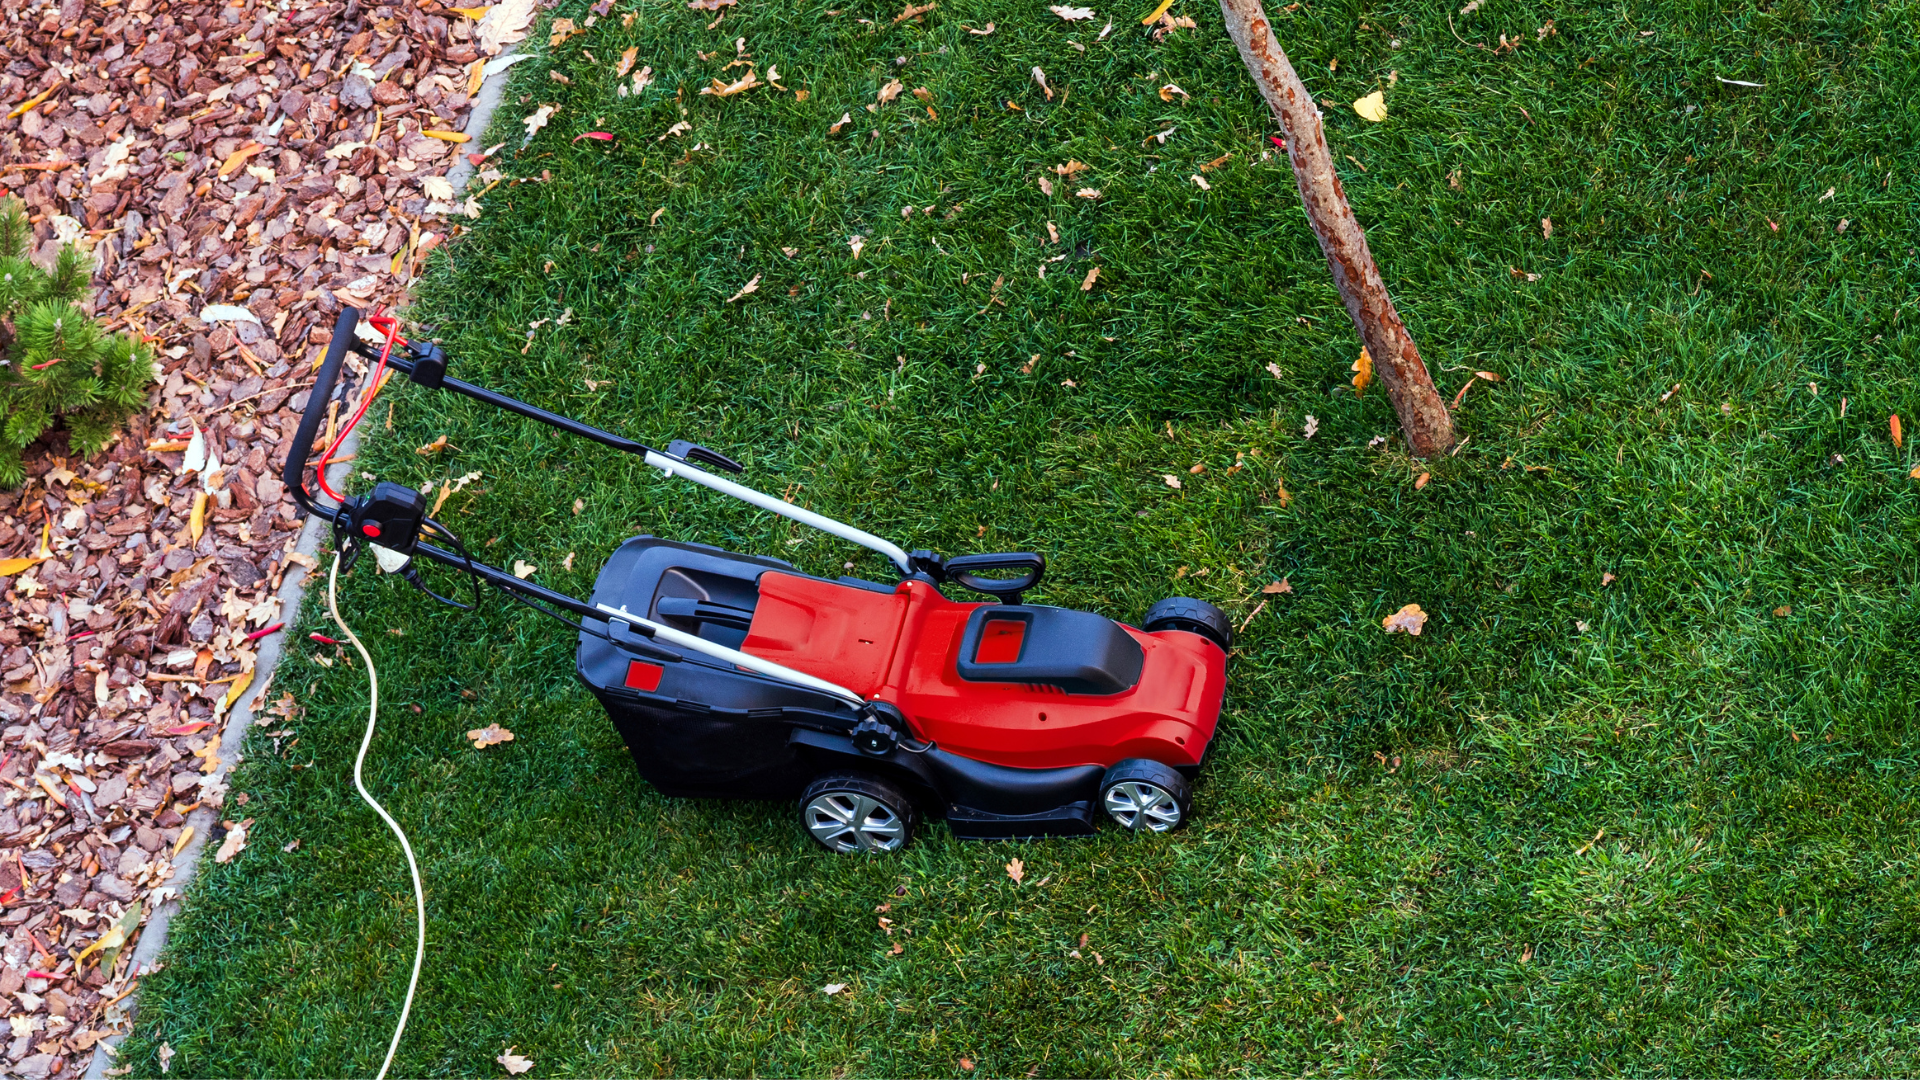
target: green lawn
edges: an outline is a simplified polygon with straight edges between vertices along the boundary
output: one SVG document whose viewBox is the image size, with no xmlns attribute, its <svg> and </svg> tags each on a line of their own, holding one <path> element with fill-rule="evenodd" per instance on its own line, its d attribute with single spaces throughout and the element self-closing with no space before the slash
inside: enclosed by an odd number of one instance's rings
<svg viewBox="0 0 1920 1080">
<path fill-rule="evenodd" d="M 414 316 L 442 338 L 460 374 L 655 444 L 690 437 L 742 457 L 753 482 L 917 548 L 1044 551 L 1052 574 L 1036 599 L 1132 619 L 1167 593 L 1201 595 L 1247 621 L 1191 829 L 1169 838 L 961 844 L 938 825 L 898 858 L 833 858 L 813 849 L 789 806 L 667 801 L 638 780 L 616 735 L 572 676 L 572 633 L 510 604 L 459 615 L 362 568 L 344 588 L 391 700 L 367 775 L 413 837 L 429 888 L 430 953 L 398 1074 L 493 1075 L 508 1044 L 537 1062 L 533 1075 L 963 1075 L 1301 1073 L 1893 1074 L 1920 1070 L 1920 798 L 1916 798 L 1920 496 L 1886 418 L 1916 424 L 1920 6 L 1903 3 L 1646 3 L 1597 7 L 1326 0 L 1276 14 L 1279 35 L 1318 96 L 1349 196 L 1444 396 L 1486 369 L 1456 415 L 1465 448 L 1426 466 L 1406 458 L 1382 391 L 1343 392 L 1357 348 L 1258 100 L 1211 6 L 1179 0 L 1198 26 L 1155 44 L 1131 5 L 1065 24 L 1042 5 L 945 0 L 922 21 L 890 25 L 898 6 L 741 3 L 716 27 L 679 0 L 645 0 L 519 68 L 498 132 L 508 183 L 429 279 Z M 366 692 L 353 663 L 319 667 L 304 644 L 278 678 L 307 708 L 279 753 L 258 736 L 237 782 L 257 823 L 242 858 L 202 869 L 163 972 L 145 982 L 133 1063 L 151 1074 L 163 1039 L 184 1075 L 350 1075 L 378 1067 L 411 963 L 412 902 L 397 844 L 350 790 Z M 639 530 L 783 556 L 814 572 L 884 574 L 879 560 L 544 429 L 396 383 L 392 433 L 379 427 L 359 466 L 411 484 L 481 470 L 442 515 L 495 563 L 536 562 L 539 581 L 583 595 L 611 547 Z M 700 96 L 738 39 L 794 93 Z M 631 45 L 657 80 L 638 96 L 616 97 L 612 64 Z M 1380 619 L 1416 601 L 1432 616 L 1421 638 L 1384 635 Z M 1387 123 L 1367 124 L 1348 105 L 1394 74 Z M 517 157 L 521 116 L 550 101 L 563 108 Z M 461 733 L 497 720 L 518 739 L 476 752 Z M 1069 159 L 1091 167 L 1045 196 L 1035 181 Z M 910 93 L 866 112 L 892 76 Z M 458 453 L 414 454 L 443 433 Z"/>
</svg>

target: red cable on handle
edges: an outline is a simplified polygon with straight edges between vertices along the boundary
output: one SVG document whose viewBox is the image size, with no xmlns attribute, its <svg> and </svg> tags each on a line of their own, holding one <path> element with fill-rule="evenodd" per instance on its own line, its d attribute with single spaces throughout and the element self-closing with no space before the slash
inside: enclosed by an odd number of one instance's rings
<svg viewBox="0 0 1920 1080">
<path fill-rule="evenodd" d="M 326 475 L 327 468 L 340 445 L 361 419 L 380 390 L 391 351 L 396 343 L 405 344 L 398 334 L 399 323 L 397 319 L 387 315 L 373 314 L 368 316 L 368 322 L 386 335 L 384 344 L 370 382 L 356 411 L 319 460 L 316 471 L 319 484 L 325 493 L 339 502 L 345 502 L 345 497 L 331 488 Z"/>
</svg>

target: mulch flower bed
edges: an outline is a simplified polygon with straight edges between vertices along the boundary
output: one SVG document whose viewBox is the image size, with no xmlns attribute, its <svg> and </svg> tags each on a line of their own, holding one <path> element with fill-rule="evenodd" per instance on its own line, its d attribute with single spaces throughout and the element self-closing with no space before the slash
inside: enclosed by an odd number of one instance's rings
<svg viewBox="0 0 1920 1080">
<path fill-rule="evenodd" d="M 111 328 L 139 332 L 155 349 L 161 375 L 147 412 L 133 417 L 116 448 L 83 461 L 69 455 L 61 432 L 29 450 L 27 485 L 0 495 L 0 558 L 46 558 L 0 580 L 0 979 L 0 1050 L 9 1072 L 33 1078 L 82 1072 L 95 1041 L 125 1027 L 132 947 L 146 913 L 171 896 L 172 862 L 188 839 L 185 814 L 202 804 L 223 808 L 227 857 L 244 844 L 244 795 L 227 793 L 218 748 L 223 715 L 251 684 L 257 639 L 281 620 L 274 592 L 291 561 L 299 523 L 276 475 L 306 396 L 314 359 L 342 305 L 393 304 L 448 229 L 422 187 L 472 147 L 435 135 L 463 128 L 479 50 L 473 21 L 433 4 L 140 0 L 0 1 L 0 193 L 21 197 L 33 216 L 37 259 L 49 259 L 61 241 L 76 241 L 97 258 L 95 314 Z M 202 320 L 213 304 L 244 307 L 245 316 Z M 284 726 L 294 709 L 287 698 L 265 721 Z"/>
</svg>

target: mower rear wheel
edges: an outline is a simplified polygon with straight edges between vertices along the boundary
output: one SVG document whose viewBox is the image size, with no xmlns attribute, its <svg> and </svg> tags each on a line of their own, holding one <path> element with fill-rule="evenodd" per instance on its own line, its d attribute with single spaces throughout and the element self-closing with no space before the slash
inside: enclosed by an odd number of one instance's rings
<svg viewBox="0 0 1920 1080">
<path fill-rule="evenodd" d="M 1115 822 L 1129 831 L 1148 833 L 1164 833 L 1178 828 L 1185 823 L 1191 802 L 1191 788 L 1185 777 L 1176 770 L 1162 763 L 1148 759 L 1127 759 L 1109 768 L 1102 779 L 1100 791 L 1102 805 Z"/>
<path fill-rule="evenodd" d="M 1148 632 L 1167 630 L 1180 630 L 1198 634 L 1212 641 L 1224 651 L 1231 647 L 1232 633 L 1231 619 L 1220 609 L 1206 601 L 1185 597 L 1169 597 L 1154 604 L 1146 613 L 1142 628 Z"/>
<path fill-rule="evenodd" d="M 835 773 L 819 777 L 807 786 L 800 799 L 802 824 L 814 840 L 833 853 L 891 853 L 904 847 L 910 840 L 918 817 L 910 799 L 895 786 L 875 776 L 853 773 Z"/>
</svg>

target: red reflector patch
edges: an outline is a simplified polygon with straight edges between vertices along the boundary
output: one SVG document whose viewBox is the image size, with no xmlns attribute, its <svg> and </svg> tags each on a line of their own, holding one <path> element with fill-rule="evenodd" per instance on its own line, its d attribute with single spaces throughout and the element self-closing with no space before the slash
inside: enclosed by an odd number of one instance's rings
<svg viewBox="0 0 1920 1080">
<path fill-rule="evenodd" d="M 630 688 L 648 692 L 656 691 L 661 681 L 664 669 L 659 665 L 631 660 L 625 680 L 625 685 Z"/>
<path fill-rule="evenodd" d="M 1026 620 L 1008 619 L 989 619 L 984 623 L 974 658 L 974 663 L 987 664 L 1015 663 L 1019 659 L 1027 627 Z"/>
</svg>

